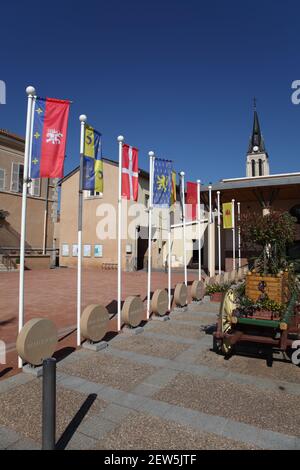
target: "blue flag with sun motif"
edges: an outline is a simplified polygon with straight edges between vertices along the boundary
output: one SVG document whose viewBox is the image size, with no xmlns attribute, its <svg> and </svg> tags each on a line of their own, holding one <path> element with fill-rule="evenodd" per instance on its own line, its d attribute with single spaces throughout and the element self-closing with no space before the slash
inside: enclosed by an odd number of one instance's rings
<svg viewBox="0 0 300 470">
<path fill-rule="evenodd" d="M 170 207 L 170 201 L 172 185 L 172 161 L 158 158 L 155 158 L 154 163 L 153 188 L 153 206 L 158 207 Z"/>
</svg>

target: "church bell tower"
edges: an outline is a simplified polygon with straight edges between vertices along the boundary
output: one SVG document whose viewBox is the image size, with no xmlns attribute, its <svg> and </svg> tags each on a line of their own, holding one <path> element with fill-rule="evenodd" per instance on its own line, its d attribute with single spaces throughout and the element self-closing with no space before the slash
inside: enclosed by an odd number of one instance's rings
<svg viewBox="0 0 300 470">
<path fill-rule="evenodd" d="M 252 134 L 249 141 L 249 146 L 247 154 L 246 171 L 246 177 L 266 176 L 270 174 L 269 167 L 269 159 L 268 155 L 266 151 L 263 137 L 261 133 L 258 116 L 256 108 L 256 101 L 254 98 L 254 118 Z"/>
</svg>

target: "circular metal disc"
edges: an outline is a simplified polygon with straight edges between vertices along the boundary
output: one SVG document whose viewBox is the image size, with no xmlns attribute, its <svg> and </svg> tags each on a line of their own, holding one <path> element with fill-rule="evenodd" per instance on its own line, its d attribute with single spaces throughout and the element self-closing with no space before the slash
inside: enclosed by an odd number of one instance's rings
<svg viewBox="0 0 300 470">
<path fill-rule="evenodd" d="M 175 301 L 176 305 L 182 307 L 186 305 L 187 303 L 187 287 L 184 283 L 180 283 L 178 284 L 177 284 L 175 289 L 174 296 Z"/>
<path fill-rule="evenodd" d="M 104 306 L 96 304 L 91 304 L 85 308 L 82 314 L 80 322 L 82 336 L 86 339 L 90 340 L 94 342 L 100 341 L 105 335 L 107 333 L 109 320 L 109 314 L 107 310 Z"/>
<path fill-rule="evenodd" d="M 203 282 L 201 281 L 195 280 L 192 285 L 191 288 L 191 294 L 193 299 L 196 300 L 202 300 L 204 296 L 205 292 L 205 287 Z"/>
<path fill-rule="evenodd" d="M 166 290 L 158 289 L 154 292 L 154 293 L 151 300 L 151 308 L 154 313 L 161 316 L 165 315 L 168 310 L 168 294 Z"/>
<path fill-rule="evenodd" d="M 135 327 L 139 325 L 143 319 L 144 307 L 143 303 L 140 298 L 141 297 L 135 296 L 131 296 L 127 297 L 124 303 L 122 310 L 122 321 L 126 324 Z"/>
<path fill-rule="evenodd" d="M 16 348 L 19 356 L 26 362 L 33 365 L 38 365 L 42 364 L 43 360 L 52 356 L 57 346 L 58 338 L 57 330 L 53 322 L 45 318 L 36 318 L 28 321 L 19 333 L 16 344 Z"/>
</svg>

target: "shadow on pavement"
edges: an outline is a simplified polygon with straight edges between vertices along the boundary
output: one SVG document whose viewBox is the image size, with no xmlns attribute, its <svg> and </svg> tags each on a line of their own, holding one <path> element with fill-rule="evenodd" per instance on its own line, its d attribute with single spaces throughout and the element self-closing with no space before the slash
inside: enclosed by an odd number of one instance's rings
<svg viewBox="0 0 300 470">
<path fill-rule="evenodd" d="M 86 399 L 80 408 L 67 427 L 60 437 L 55 446 L 57 450 L 64 450 L 70 441 L 76 431 L 80 425 L 86 415 L 93 404 L 97 397 L 97 394 L 90 394 Z"/>
</svg>

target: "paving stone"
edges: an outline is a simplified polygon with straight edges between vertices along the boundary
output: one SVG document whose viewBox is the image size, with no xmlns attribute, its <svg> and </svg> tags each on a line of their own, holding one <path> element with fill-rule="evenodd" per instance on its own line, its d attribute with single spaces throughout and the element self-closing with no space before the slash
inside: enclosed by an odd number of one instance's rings
<svg viewBox="0 0 300 470">
<path fill-rule="evenodd" d="M 120 350 L 129 351 L 142 354 L 156 357 L 160 357 L 172 359 L 187 349 L 189 347 L 185 344 L 178 344 L 177 342 L 173 342 L 166 339 L 162 341 L 154 336 L 151 337 L 143 335 L 130 338 L 125 338 L 117 342 L 113 342 L 113 347 Z"/>
<path fill-rule="evenodd" d="M 105 435 L 108 432 L 115 428 L 117 424 L 99 417 L 98 415 L 97 417 L 93 417 L 88 419 L 80 426 L 79 431 L 83 434 L 97 440 L 102 439 Z"/>
<path fill-rule="evenodd" d="M 146 383 L 142 383 L 135 387 L 133 391 L 134 394 L 141 395 L 145 397 L 149 397 L 153 395 L 157 392 L 159 391 L 159 386 Z"/>
<path fill-rule="evenodd" d="M 20 440 L 20 435 L 15 431 L 9 428 L 4 426 L 0 426 L 0 449 L 4 449 L 14 444 L 19 440 Z"/>
<path fill-rule="evenodd" d="M 91 437 L 77 431 L 72 437 L 70 441 L 68 443 L 66 447 L 66 450 L 86 450 L 93 449 L 97 446 L 97 441 Z"/>
<path fill-rule="evenodd" d="M 131 411 L 126 407 L 111 403 L 105 409 L 105 410 L 100 413 L 98 417 L 117 423 L 121 422 Z"/>
<path fill-rule="evenodd" d="M 7 448 L 7 450 L 41 450 L 41 445 L 38 443 L 30 439 L 26 438 L 22 439 L 21 439 Z"/>
<path fill-rule="evenodd" d="M 38 378 L 29 383 L 21 385 L 1 395 L 1 403 L 0 424 L 13 430 L 19 434 L 18 439 L 24 438 L 29 438 L 36 442 L 41 442 L 42 424 L 42 382 Z M 57 437 L 61 436 L 72 421 L 76 417 L 82 421 L 94 415 L 98 415 L 106 406 L 106 402 L 94 396 L 89 396 L 73 390 L 66 389 L 61 386 L 57 386 L 56 400 L 57 408 L 56 418 L 57 426 Z"/>
<path fill-rule="evenodd" d="M 143 381 L 146 377 L 158 369 L 153 364 L 153 358 L 146 356 L 146 361 L 142 364 L 126 357 L 128 352 L 109 347 L 109 353 L 106 351 L 101 351 L 92 355 L 88 358 L 72 364 L 69 364 L 61 369 L 66 373 L 75 376 L 73 385 L 77 387 L 76 382 L 78 379 L 78 386 L 81 385 L 79 377 L 87 380 L 91 382 L 98 383 L 126 391 L 130 390 Z M 68 383 L 68 379 L 66 382 L 62 381 L 61 383 Z M 130 353 L 134 358 L 136 357 Z"/>
<path fill-rule="evenodd" d="M 175 450 L 212 449 L 253 449 L 254 447 L 215 435 L 201 432 L 183 424 L 169 421 L 160 417 L 154 417 L 144 413 L 133 412 L 115 429 L 106 435 L 106 437 L 97 443 L 97 448 L 106 450 L 123 449 Z"/>
</svg>

